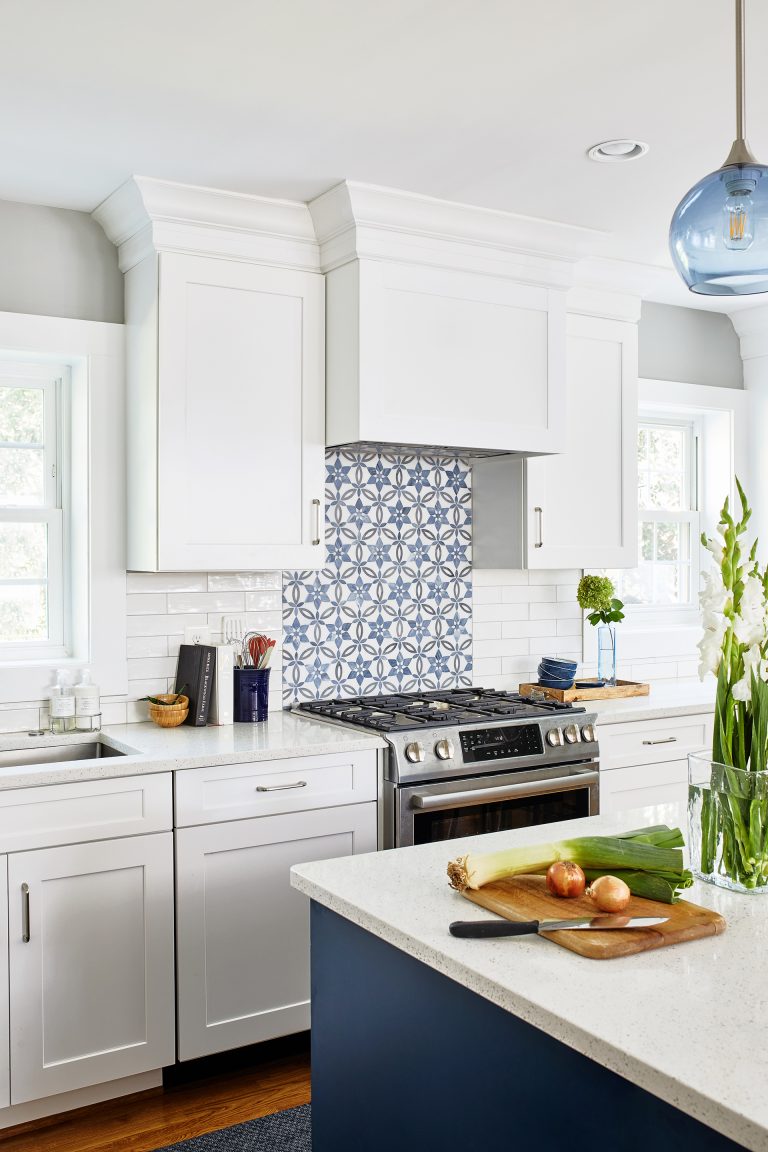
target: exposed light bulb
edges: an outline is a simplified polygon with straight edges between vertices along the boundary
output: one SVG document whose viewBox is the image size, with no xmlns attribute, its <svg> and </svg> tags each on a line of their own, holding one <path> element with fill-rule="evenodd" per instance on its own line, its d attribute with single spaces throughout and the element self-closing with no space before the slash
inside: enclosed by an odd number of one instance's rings
<svg viewBox="0 0 768 1152">
<path fill-rule="evenodd" d="M 754 201 L 752 195 L 758 181 L 753 178 L 731 178 L 726 181 L 727 196 L 723 206 L 724 219 L 723 230 L 723 240 L 727 249 L 735 251 L 744 251 L 750 248 L 754 238 Z"/>
</svg>

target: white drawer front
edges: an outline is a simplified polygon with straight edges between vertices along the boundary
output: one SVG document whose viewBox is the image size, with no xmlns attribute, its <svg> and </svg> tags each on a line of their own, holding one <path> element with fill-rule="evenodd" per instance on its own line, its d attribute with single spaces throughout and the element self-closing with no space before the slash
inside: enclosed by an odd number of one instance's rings
<svg viewBox="0 0 768 1152">
<path fill-rule="evenodd" d="M 377 798 L 376 752 L 357 752 L 324 756 L 298 757 L 252 763 L 225 765 L 177 771 L 176 776 L 176 826 L 180 827 L 371 801 Z"/>
<path fill-rule="evenodd" d="M 600 771 L 600 814 L 612 813 L 651 805 L 668 804 L 683 804 L 687 803 L 688 785 L 687 759 L 626 767 L 611 771 Z"/>
<path fill-rule="evenodd" d="M 0 792 L 0 852 L 25 850 L 172 830 L 172 790 L 171 773 L 154 774 L 105 780 L 83 781 Z"/>
<path fill-rule="evenodd" d="M 602 725 L 598 723 L 597 732 L 599 742 L 601 770 L 636 764 L 648 764 L 673 759 L 684 759 L 689 752 L 711 748 L 713 721 L 713 714 L 702 714 L 662 720 L 641 721 L 624 724 Z"/>
</svg>

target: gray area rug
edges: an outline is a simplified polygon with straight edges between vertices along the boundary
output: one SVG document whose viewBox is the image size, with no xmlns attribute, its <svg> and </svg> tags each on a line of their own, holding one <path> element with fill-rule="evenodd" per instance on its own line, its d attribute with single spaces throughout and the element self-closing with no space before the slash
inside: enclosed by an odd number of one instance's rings
<svg viewBox="0 0 768 1152">
<path fill-rule="evenodd" d="M 308 1104 L 286 1110 L 161 1148 L 155 1152 L 311 1152 L 311 1106 Z"/>
</svg>

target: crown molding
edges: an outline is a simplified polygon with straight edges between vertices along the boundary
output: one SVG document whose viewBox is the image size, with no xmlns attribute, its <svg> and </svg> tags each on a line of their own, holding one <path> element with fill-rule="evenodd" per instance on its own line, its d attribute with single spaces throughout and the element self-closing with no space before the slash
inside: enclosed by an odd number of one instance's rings
<svg viewBox="0 0 768 1152">
<path fill-rule="evenodd" d="M 92 215 L 118 249 L 120 268 L 125 272 L 146 256 L 156 251 L 175 251 L 284 265 L 314 272 L 319 271 L 319 252 L 311 216 L 306 204 L 180 184 L 133 175 L 93 211 Z"/>
<path fill-rule="evenodd" d="M 387 259 L 511 277 L 527 282 L 567 289 L 572 281 L 574 264 L 581 258 L 600 249 L 608 240 L 607 233 L 494 210 L 445 201 L 426 196 L 346 180 L 308 203 L 320 248 L 320 267 L 324 273 L 358 258 Z"/>
</svg>

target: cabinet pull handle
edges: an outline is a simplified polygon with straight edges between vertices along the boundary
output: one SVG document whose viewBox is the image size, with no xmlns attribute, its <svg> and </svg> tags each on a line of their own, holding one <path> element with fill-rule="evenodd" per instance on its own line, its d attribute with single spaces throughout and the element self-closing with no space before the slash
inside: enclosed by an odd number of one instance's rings
<svg viewBox="0 0 768 1152">
<path fill-rule="evenodd" d="M 673 736 L 660 739 L 646 739 L 642 741 L 642 745 L 656 745 L 677 742 L 677 737 Z"/>
<path fill-rule="evenodd" d="M 537 505 L 534 509 L 534 511 L 538 516 L 538 539 L 533 546 L 540 549 L 543 545 L 543 509 Z"/>
<path fill-rule="evenodd" d="M 22 902 L 22 941 L 27 944 L 30 940 L 30 908 L 29 885 L 25 882 L 21 884 Z"/>
<path fill-rule="evenodd" d="M 311 542 L 314 547 L 321 543 L 320 520 L 320 500 L 316 498 L 311 501 L 312 502 L 314 517 L 314 530 L 315 538 L 313 538 Z"/>
<path fill-rule="evenodd" d="M 301 780 L 297 782 L 289 784 L 266 786 L 260 785 L 256 787 L 256 792 L 269 792 L 281 790 L 289 790 L 302 788 L 307 786 L 307 781 Z"/>
</svg>

